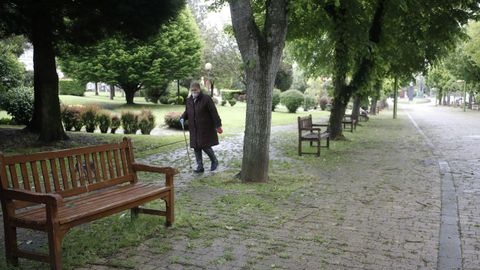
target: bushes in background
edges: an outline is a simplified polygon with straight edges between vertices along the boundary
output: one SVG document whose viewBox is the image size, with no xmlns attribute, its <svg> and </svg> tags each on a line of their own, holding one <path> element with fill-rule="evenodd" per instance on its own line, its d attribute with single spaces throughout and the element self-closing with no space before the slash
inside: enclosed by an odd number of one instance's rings
<svg viewBox="0 0 480 270">
<path fill-rule="evenodd" d="M 108 131 L 108 129 L 111 125 L 112 120 L 111 119 L 111 115 L 109 112 L 105 111 L 102 111 L 97 114 L 97 120 L 99 128 L 102 134 L 103 133 L 107 133 Z"/>
<path fill-rule="evenodd" d="M 98 120 L 97 115 L 100 110 L 101 109 L 97 106 L 90 105 L 85 107 L 82 111 L 81 116 L 82 121 L 85 126 L 87 132 L 92 133 L 94 132 L 98 124 Z"/>
<path fill-rule="evenodd" d="M 81 114 L 83 109 L 83 107 L 78 105 L 71 105 L 69 106 L 62 106 L 61 111 L 61 116 L 64 127 L 66 131 L 71 131 L 73 127 L 76 131 L 80 131 L 83 125 L 83 122 L 81 118 Z"/>
<path fill-rule="evenodd" d="M 166 114 L 164 119 L 165 123 L 168 127 L 181 130 L 182 128 L 180 121 L 182 114 L 181 112 L 170 112 Z M 189 123 L 185 122 L 185 129 L 188 129 L 188 124 Z"/>
<path fill-rule="evenodd" d="M 327 106 L 330 102 L 329 98 L 325 96 L 324 96 L 320 98 L 319 103 L 320 107 L 322 111 L 326 110 Z"/>
<path fill-rule="evenodd" d="M 135 114 L 135 113 L 127 111 L 128 112 L 122 112 L 121 117 L 121 123 L 124 130 L 124 134 L 135 134 L 138 129 L 139 129 L 138 122 L 138 115 Z"/>
<path fill-rule="evenodd" d="M 111 132 L 113 135 L 116 131 L 121 125 L 121 120 L 117 115 L 113 115 L 111 118 L 111 122 L 110 126 L 111 130 Z"/>
<path fill-rule="evenodd" d="M 12 116 L 12 121 L 18 124 L 26 125 L 31 120 L 33 113 L 34 98 L 33 89 L 29 87 L 22 87 L 24 86 L 10 89 L 1 95 L 0 100 L 0 107 Z"/>
<path fill-rule="evenodd" d="M 60 80 L 59 83 L 59 94 L 64 95 L 84 96 L 85 90 L 85 85 L 82 83 L 76 80 Z"/>
<path fill-rule="evenodd" d="M 295 113 L 300 106 L 304 103 L 304 96 L 300 91 L 296 90 L 287 90 L 281 94 L 280 99 L 282 104 L 285 105 L 290 113 Z"/>
<path fill-rule="evenodd" d="M 272 111 L 274 111 L 276 107 L 280 102 L 280 98 L 281 92 L 279 89 L 274 89 L 272 95 Z"/>
<path fill-rule="evenodd" d="M 142 134 L 146 135 L 150 134 L 151 130 L 155 127 L 155 117 L 151 111 L 149 110 L 142 110 L 138 116 L 138 126 L 141 131 Z"/>
</svg>

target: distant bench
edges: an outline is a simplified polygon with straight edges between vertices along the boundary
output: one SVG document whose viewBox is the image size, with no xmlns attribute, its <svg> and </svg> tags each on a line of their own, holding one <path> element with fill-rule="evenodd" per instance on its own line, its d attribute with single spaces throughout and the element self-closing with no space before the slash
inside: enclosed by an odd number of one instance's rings
<svg viewBox="0 0 480 270">
<path fill-rule="evenodd" d="M 0 153 L 0 195 L 3 213 L 7 263 L 18 265 L 18 258 L 21 257 L 50 263 L 51 269 L 61 269 L 61 243 L 64 236 L 72 227 L 130 209 L 133 218 L 141 213 L 166 216 L 166 225 L 170 226 L 174 221 L 174 189 L 173 180 L 176 170 L 170 167 L 156 167 L 135 163 L 131 141 L 126 138 L 120 143 L 102 145 L 25 155 L 5 156 Z M 17 243 L 17 228 L 25 228 L 42 231 L 48 233 L 49 255 L 44 255 L 18 249 Z M 137 171 L 153 172 L 165 174 L 165 185 L 138 182 Z M 153 209 L 142 208 L 138 206 L 157 199 L 163 200 L 166 205 L 165 211 Z"/>
<path fill-rule="evenodd" d="M 298 136 L 299 141 L 298 148 L 298 152 L 300 156 L 303 154 L 315 154 L 320 157 L 320 148 L 323 147 L 329 148 L 329 143 L 330 135 L 328 131 L 322 132 L 318 126 L 327 126 L 329 125 L 317 124 L 312 124 L 312 116 L 298 117 Z M 302 149 L 302 142 L 304 141 L 310 142 L 310 146 L 313 146 L 313 143 L 316 142 L 317 153 L 303 152 Z M 326 140 L 326 145 L 324 146 L 321 145 L 321 139 Z"/>
<path fill-rule="evenodd" d="M 343 120 L 342 119 L 343 128 L 346 129 L 347 125 L 350 126 L 350 132 L 354 133 L 353 132 L 356 128 L 357 124 L 357 120 L 353 118 L 351 114 L 345 114 Z"/>
</svg>

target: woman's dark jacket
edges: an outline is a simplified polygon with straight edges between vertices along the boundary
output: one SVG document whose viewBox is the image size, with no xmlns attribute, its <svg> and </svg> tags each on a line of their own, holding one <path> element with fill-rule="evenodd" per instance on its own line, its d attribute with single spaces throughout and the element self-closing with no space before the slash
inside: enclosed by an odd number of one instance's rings
<svg viewBox="0 0 480 270">
<path fill-rule="evenodd" d="M 221 121 L 214 103 L 211 97 L 202 93 L 201 92 L 194 102 L 192 95 L 186 99 L 186 109 L 182 116 L 183 119 L 188 121 L 190 136 L 190 146 L 193 148 L 203 148 L 213 146 L 219 144 L 216 128 L 221 127 Z"/>
</svg>

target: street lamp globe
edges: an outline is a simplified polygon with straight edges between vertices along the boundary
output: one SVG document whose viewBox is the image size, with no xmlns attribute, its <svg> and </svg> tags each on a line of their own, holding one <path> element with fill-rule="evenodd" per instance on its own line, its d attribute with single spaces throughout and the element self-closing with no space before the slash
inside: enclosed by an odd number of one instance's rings
<svg viewBox="0 0 480 270">
<path fill-rule="evenodd" d="M 212 69 L 212 64 L 210 63 L 206 63 L 205 65 L 205 69 L 208 71 Z"/>
</svg>

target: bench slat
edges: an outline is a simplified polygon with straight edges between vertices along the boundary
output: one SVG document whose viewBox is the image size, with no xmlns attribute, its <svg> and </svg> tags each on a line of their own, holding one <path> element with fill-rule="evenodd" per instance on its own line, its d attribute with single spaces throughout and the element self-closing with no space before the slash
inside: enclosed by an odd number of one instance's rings
<svg viewBox="0 0 480 270">
<path fill-rule="evenodd" d="M 56 164 L 56 160 L 54 159 L 50 159 L 49 162 L 50 162 L 50 166 L 52 177 L 53 182 L 55 191 L 59 191 L 62 190 L 60 186 L 58 172 Z"/>
<path fill-rule="evenodd" d="M 26 164 L 24 163 L 20 163 L 21 173 L 22 174 L 22 178 L 24 189 L 29 190 L 31 190 L 30 184 L 29 177 L 27 170 Z"/>
<path fill-rule="evenodd" d="M 40 192 L 42 191 L 40 182 L 39 177 L 38 169 L 36 160 L 32 162 L 30 162 L 30 165 L 32 173 L 34 184 L 35 190 L 36 192 Z"/>
<path fill-rule="evenodd" d="M 114 170 L 112 160 L 112 156 L 110 151 L 105 152 L 107 153 L 107 159 L 110 178 L 110 179 L 115 178 Z"/>
<path fill-rule="evenodd" d="M 91 185 L 79 186 L 75 188 L 59 192 L 57 193 L 64 197 L 68 197 L 75 196 L 79 194 L 104 188 L 124 183 L 129 182 L 132 180 L 132 175 L 128 175 L 123 177 L 112 179 L 107 181 L 103 181 L 92 184 Z"/>
<path fill-rule="evenodd" d="M 70 174 L 71 186 L 72 188 L 76 188 L 77 187 L 77 183 L 76 178 L 77 178 L 76 174 L 75 169 L 73 158 L 74 157 L 70 156 L 69 155 L 68 160 Z"/>
<path fill-rule="evenodd" d="M 106 165 L 105 156 L 105 152 L 99 152 L 100 156 L 100 160 L 102 171 L 103 181 L 107 180 L 108 179 Z"/>
<path fill-rule="evenodd" d="M 45 160 L 41 160 L 40 163 L 41 163 L 41 167 L 43 179 L 44 185 L 44 191 L 47 193 L 51 192 L 51 188 L 49 174 L 47 169 L 47 165 Z"/>
<path fill-rule="evenodd" d="M 123 171 L 123 175 L 127 175 L 129 174 L 128 169 L 126 158 L 126 151 L 124 149 L 120 149 L 120 153 L 122 162 Z"/>
<path fill-rule="evenodd" d="M 76 168 L 75 168 L 78 173 L 79 176 L 80 186 L 84 186 L 85 184 L 85 174 L 83 168 L 82 160 L 81 155 L 77 155 L 76 158 Z"/>
<path fill-rule="evenodd" d="M 8 166 L 9 168 L 11 181 L 14 188 L 19 188 L 19 182 L 17 173 L 17 169 L 15 164 Z"/>
<path fill-rule="evenodd" d="M 86 177 L 89 184 L 91 184 L 93 183 L 92 170 L 91 165 L 92 165 L 90 161 L 90 154 L 85 154 L 84 157 L 84 166 L 86 167 L 87 177 Z"/>
<path fill-rule="evenodd" d="M 100 167 L 98 161 L 98 153 L 94 153 L 93 156 L 94 172 L 96 182 L 101 182 L 100 174 L 99 169 L 100 171 Z"/>
<path fill-rule="evenodd" d="M 113 152 L 114 159 L 115 163 L 116 173 L 117 177 L 121 176 L 120 159 L 118 152 L 118 149 L 114 149 Z"/>
<path fill-rule="evenodd" d="M 64 189 L 65 190 L 70 188 L 68 184 L 68 177 L 66 169 L 65 159 L 63 157 L 58 159 L 59 160 L 59 164 L 62 178 L 62 181 Z"/>
</svg>

